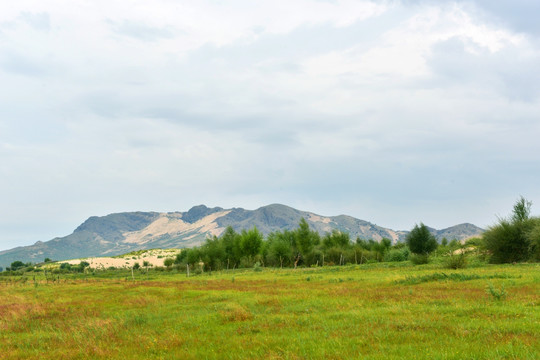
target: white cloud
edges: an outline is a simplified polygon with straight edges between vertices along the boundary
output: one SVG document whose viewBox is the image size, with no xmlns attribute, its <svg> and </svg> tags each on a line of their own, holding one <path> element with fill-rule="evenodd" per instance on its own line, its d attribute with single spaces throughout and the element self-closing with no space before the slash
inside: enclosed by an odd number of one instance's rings
<svg viewBox="0 0 540 360">
<path fill-rule="evenodd" d="M 26 213 L 36 220 L 44 210 L 48 215 L 32 234 L 9 233 L 17 241 L 43 240 L 69 231 L 86 216 L 124 210 L 185 210 L 194 204 L 255 207 L 275 201 L 331 215 L 346 212 L 387 226 L 404 229 L 421 220 L 433 226 L 449 226 L 466 220 L 485 225 L 505 199 L 522 194 L 540 198 L 535 181 L 540 150 L 537 144 L 540 72 L 536 69 L 540 52 L 534 37 L 490 20 L 464 2 L 425 2 L 414 6 L 398 2 L 297 0 L 285 2 L 141 1 L 24 1 L 0 5 L 0 155 L 3 164 L 0 191 L 6 205 L 0 214 L 6 227 Z M 60 224 L 43 235 L 39 227 L 50 221 Z"/>
</svg>

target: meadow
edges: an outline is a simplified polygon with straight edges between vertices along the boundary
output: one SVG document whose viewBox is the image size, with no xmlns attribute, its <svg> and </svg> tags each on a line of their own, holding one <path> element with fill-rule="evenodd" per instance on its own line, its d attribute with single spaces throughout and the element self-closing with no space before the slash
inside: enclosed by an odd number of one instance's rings
<svg viewBox="0 0 540 360">
<path fill-rule="evenodd" d="M 261 268 L 205 273 L 189 277 L 176 271 L 136 271 L 133 278 L 129 270 L 108 271 L 83 274 L 62 274 L 46 280 L 42 272 L 22 277 L 9 276 L 0 278 L 0 358 L 5 359 L 529 359 L 540 359 L 540 264 L 487 265 L 456 270 L 445 269 L 437 264 L 414 266 L 407 262 L 290 269 Z"/>
</svg>

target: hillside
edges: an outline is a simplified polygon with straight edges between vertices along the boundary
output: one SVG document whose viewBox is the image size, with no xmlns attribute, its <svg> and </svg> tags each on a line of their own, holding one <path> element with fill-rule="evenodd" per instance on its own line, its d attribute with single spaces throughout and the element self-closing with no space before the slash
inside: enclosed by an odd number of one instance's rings
<svg viewBox="0 0 540 360">
<path fill-rule="evenodd" d="M 46 257 L 57 260 L 97 256 L 113 256 L 141 249 L 164 248 L 179 248 L 195 246 L 202 243 L 207 236 L 220 235 L 227 226 L 232 226 L 236 231 L 256 227 L 266 235 L 273 231 L 296 228 L 302 217 L 306 219 L 311 228 L 322 234 L 337 229 L 350 234 L 352 239 L 358 238 L 380 240 L 385 237 L 395 242 L 404 240 L 408 231 L 395 231 L 349 216 L 343 215 L 328 217 L 278 204 L 273 204 L 254 210 L 246 210 L 241 208 L 225 209 L 219 207 L 209 208 L 203 205 L 196 206 L 185 212 L 160 213 L 156 212 L 133 212 L 112 214 L 100 217 L 94 216 L 88 219 L 71 234 L 64 237 L 59 237 L 46 242 L 39 241 L 33 245 L 0 251 L 0 266 L 5 267 L 15 260 L 26 262 L 41 262 Z M 463 224 L 440 230 L 431 229 L 436 237 L 459 240 L 480 234 L 483 230 L 471 224 Z"/>
</svg>

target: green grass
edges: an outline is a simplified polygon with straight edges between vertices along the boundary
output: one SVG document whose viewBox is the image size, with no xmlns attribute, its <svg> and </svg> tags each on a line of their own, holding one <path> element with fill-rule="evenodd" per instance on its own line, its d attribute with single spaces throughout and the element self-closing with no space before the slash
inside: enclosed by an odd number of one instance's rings
<svg viewBox="0 0 540 360">
<path fill-rule="evenodd" d="M 177 272 L 136 271 L 134 282 L 129 271 L 115 271 L 61 275 L 54 281 L 46 282 L 43 274 L 22 277 L 0 277 L 0 358 L 6 359 L 359 359 L 540 359 L 540 264 L 489 265 L 452 271 L 435 264 L 416 266 L 399 263 L 301 269 L 276 269 L 223 271 L 189 277 Z M 505 296 L 497 299 L 488 290 L 504 289 Z"/>
</svg>

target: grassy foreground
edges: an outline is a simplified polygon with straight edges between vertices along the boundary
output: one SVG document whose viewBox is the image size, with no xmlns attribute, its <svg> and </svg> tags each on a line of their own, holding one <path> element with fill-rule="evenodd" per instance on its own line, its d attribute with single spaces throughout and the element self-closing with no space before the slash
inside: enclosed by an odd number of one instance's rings
<svg viewBox="0 0 540 360">
<path fill-rule="evenodd" d="M 499 265 L 457 270 L 442 269 L 436 265 L 413 266 L 398 263 L 304 269 L 248 270 L 198 275 L 189 278 L 175 272 L 153 273 L 136 272 L 134 281 L 128 272 L 106 277 L 91 275 L 62 275 L 54 282 L 45 282 L 44 278 L 0 278 L 0 358 L 6 359 L 404 359 L 540 359 L 540 264 Z"/>
</svg>

